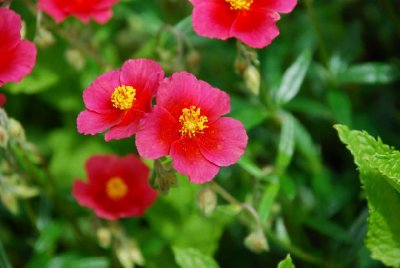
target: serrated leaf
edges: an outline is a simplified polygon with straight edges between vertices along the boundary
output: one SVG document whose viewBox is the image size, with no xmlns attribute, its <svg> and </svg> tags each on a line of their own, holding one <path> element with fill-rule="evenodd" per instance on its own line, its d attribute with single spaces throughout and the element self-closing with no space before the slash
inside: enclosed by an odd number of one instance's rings
<svg viewBox="0 0 400 268">
<path fill-rule="evenodd" d="M 280 262 L 279 261 L 278 268 L 295 268 L 295 266 L 292 261 L 290 254 L 288 254 L 285 259 Z"/>
<path fill-rule="evenodd" d="M 400 211 L 400 194 L 387 182 L 387 178 L 374 167 L 371 163 L 376 155 L 384 155 L 390 153 L 393 149 L 383 143 L 380 139 L 376 140 L 365 132 L 349 130 L 346 126 L 340 125 L 335 126 L 339 134 L 341 140 L 353 154 L 355 162 L 359 168 L 360 174 L 360 180 L 363 185 L 369 208 L 368 231 L 365 241 L 366 245 L 371 252 L 373 258 L 382 261 L 386 266 L 396 267 L 400 267 L 400 215 L 396 212 Z"/>
<path fill-rule="evenodd" d="M 348 83 L 374 84 L 386 84 L 391 83 L 399 79 L 400 77 L 399 69 L 394 65 L 383 63 L 364 63 L 362 64 L 354 65 L 345 70 L 338 75 L 338 81 L 343 84 Z"/>
<path fill-rule="evenodd" d="M 215 260 L 209 256 L 205 255 L 199 251 L 195 249 L 191 248 L 176 248 L 176 246 L 173 250 L 177 264 L 182 268 L 218 268 L 219 266 Z"/>
<path fill-rule="evenodd" d="M 276 162 L 276 166 L 281 170 L 284 170 L 290 163 L 293 156 L 294 150 L 294 121 L 292 116 L 285 113 L 283 113 L 282 116 L 282 127 L 280 136 L 280 140 L 278 148 L 278 154 Z"/>
<path fill-rule="evenodd" d="M 295 97 L 298 93 L 303 82 L 305 76 L 311 63 L 312 55 L 311 51 L 307 49 L 307 50 L 303 51 L 302 53 L 296 60 L 287 70 L 284 74 L 282 80 L 281 84 L 278 90 L 275 95 L 275 99 L 277 104 L 281 105 L 287 103 Z"/>
<path fill-rule="evenodd" d="M 392 152 L 385 154 L 372 156 L 370 160 L 371 167 L 373 167 L 377 169 L 382 175 L 386 176 L 388 182 L 400 193 L 400 152 L 398 151 L 393 150 Z"/>
</svg>

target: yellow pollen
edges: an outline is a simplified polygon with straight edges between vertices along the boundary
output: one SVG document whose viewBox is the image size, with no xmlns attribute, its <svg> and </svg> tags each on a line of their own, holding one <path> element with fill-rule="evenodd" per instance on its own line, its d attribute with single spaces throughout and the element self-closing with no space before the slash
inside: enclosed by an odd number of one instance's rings
<svg viewBox="0 0 400 268">
<path fill-rule="evenodd" d="M 249 10 L 254 0 L 224 0 L 230 4 L 230 9 L 233 10 Z"/>
<path fill-rule="evenodd" d="M 125 182 L 119 177 L 111 177 L 106 184 L 106 192 L 109 197 L 114 200 L 120 199 L 124 197 L 127 193 L 128 192 L 128 188 Z"/>
<path fill-rule="evenodd" d="M 182 114 L 179 118 L 179 122 L 181 123 L 182 127 L 180 131 L 179 132 L 183 135 L 181 136 L 187 135 L 191 138 L 195 136 L 197 132 L 198 133 L 203 133 L 203 130 L 209 126 L 205 125 L 205 123 L 209 121 L 208 120 L 207 116 L 200 116 L 200 109 L 195 106 L 190 106 L 190 108 L 186 108 L 182 109 Z"/>
<path fill-rule="evenodd" d="M 136 99 L 135 97 L 136 93 L 136 89 L 131 86 L 120 86 L 116 88 L 115 89 L 111 97 L 111 102 L 113 103 L 113 107 L 123 110 L 127 110 L 131 108 L 133 104 L 133 103 Z"/>
</svg>

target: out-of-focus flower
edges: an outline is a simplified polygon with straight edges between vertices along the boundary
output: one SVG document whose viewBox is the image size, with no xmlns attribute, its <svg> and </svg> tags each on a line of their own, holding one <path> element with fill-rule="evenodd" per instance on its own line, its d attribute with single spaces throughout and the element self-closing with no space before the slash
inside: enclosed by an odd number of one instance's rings
<svg viewBox="0 0 400 268">
<path fill-rule="evenodd" d="M 88 183 L 78 180 L 74 182 L 72 193 L 80 205 L 89 207 L 94 210 L 97 216 L 111 220 L 126 217 L 140 217 L 153 203 L 156 199 L 157 193 L 148 183 L 149 169 L 139 158 L 133 155 L 128 155 L 124 157 L 119 157 L 111 155 L 97 155 L 91 157 L 86 163 L 86 168 L 88 175 Z"/>
<path fill-rule="evenodd" d="M 6 103 L 7 99 L 6 95 L 5 95 L 1 93 L 0 94 L 0 107 L 4 107 L 4 106 Z"/>
<path fill-rule="evenodd" d="M 147 158 L 155 159 L 167 155 L 171 155 L 173 162 L 173 167 L 179 172 L 188 176 L 191 181 L 197 183 L 202 183 L 212 180 L 219 171 L 219 167 L 232 165 L 239 160 L 247 145 L 247 135 L 241 122 L 232 118 L 222 116 L 230 112 L 230 100 L 227 94 L 203 81 L 197 79 L 191 73 L 181 72 L 173 75 L 161 83 L 156 96 L 157 103 L 151 114 L 147 116 L 136 137 L 136 144 L 140 155 Z"/>
<path fill-rule="evenodd" d="M 272 40 L 279 35 L 279 30 L 276 25 L 276 21 L 280 19 L 279 13 L 288 13 L 293 10 L 298 0 L 190 0 L 194 7 L 192 18 L 194 30 L 200 35 L 211 38 L 215 38 L 225 40 L 229 38 L 236 38 L 251 47 L 256 48 L 262 48 L 270 44 Z"/>
<path fill-rule="evenodd" d="M 63 21 L 67 16 L 72 16 L 76 17 L 85 23 L 92 19 L 101 24 L 106 23 L 112 16 L 112 6 L 120 0 L 39 0 L 38 7 L 52 17 L 55 21 L 59 23 Z"/>
<path fill-rule="evenodd" d="M 32 71 L 36 61 L 37 50 L 33 43 L 25 40 L 21 40 L 21 35 L 20 33 L 22 25 L 21 17 L 13 11 L 6 8 L 0 7 L 0 82 L 0 86 L 7 82 L 19 82 L 28 74 Z"/>
<path fill-rule="evenodd" d="M 123 65 L 121 70 L 108 72 L 98 77 L 83 93 L 83 99 L 87 110 L 80 113 L 77 119 L 77 127 L 79 133 L 93 135 L 109 129 L 105 136 L 105 140 L 120 139 L 129 137 L 136 133 L 138 129 L 140 121 L 146 113 L 150 112 L 152 107 L 152 99 L 159 85 L 159 82 L 163 79 L 164 73 L 158 63 L 154 61 L 146 59 L 127 60 Z"/>
</svg>

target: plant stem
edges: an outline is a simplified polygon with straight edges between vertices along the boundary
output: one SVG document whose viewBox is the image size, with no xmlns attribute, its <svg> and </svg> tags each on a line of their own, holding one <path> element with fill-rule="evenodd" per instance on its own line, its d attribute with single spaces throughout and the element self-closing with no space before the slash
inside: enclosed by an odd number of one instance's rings
<svg viewBox="0 0 400 268">
<path fill-rule="evenodd" d="M 328 50 L 323 38 L 322 33 L 313 5 L 313 0 L 304 0 L 304 5 L 305 3 L 307 13 L 310 18 L 312 26 L 316 35 L 319 46 L 319 51 L 321 59 L 326 67 L 328 67 L 329 59 Z"/>
</svg>

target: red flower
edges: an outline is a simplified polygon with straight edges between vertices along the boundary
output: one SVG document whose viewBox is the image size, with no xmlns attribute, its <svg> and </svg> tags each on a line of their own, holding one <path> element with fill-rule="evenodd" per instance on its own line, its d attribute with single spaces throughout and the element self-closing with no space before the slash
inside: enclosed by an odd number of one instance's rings
<svg viewBox="0 0 400 268">
<path fill-rule="evenodd" d="M 150 187 L 147 180 L 149 175 L 149 168 L 136 156 L 132 155 L 128 155 L 124 157 L 119 157 L 111 155 L 97 155 L 91 157 L 86 163 L 86 168 L 88 175 L 88 184 L 78 180 L 74 182 L 72 193 L 81 206 L 86 206 L 94 210 L 97 216 L 110 220 L 115 219 L 134 216 L 138 217 L 142 216 L 146 209 L 150 207 L 156 199 L 157 195 L 156 191 Z"/>
<path fill-rule="evenodd" d="M 276 21 L 280 19 L 279 13 L 288 13 L 293 10 L 298 0 L 190 0 L 194 6 L 192 18 L 194 31 L 200 35 L 211 38 L 215 38 L 224 40 L 234 37 L 251 47 L 257 48 L 261 48 L 270 44 L 274 38 L 279 35 L 279 30 L 276 25 Z"/>
<path fill-rule="evenodd" d="M 11 10 L 1 7 L 0 8 L 0 81 L 0 86 L 7 82 L 20 82 L 25 76 L 31 72 L 35 64 L 37 51 L 35 46 L 30 42 L 25 40 L 21 40 L 21 36 L 20 33 L 22 25 L 21 18 L 18 14 Z"/>
<path fill-rule="evenodd" d="M 39 9 L 44 11 L 58 22 L 63 21 L 66 17 L 70 16 L 74 16 L 86 23 L 91 19 L 95 20 L 97 22 L 102 24 L 108 21 L 112 16 L 112 6 L 120 0 L 39 0 L 38 5 Z"/>
<path fill-rule="evenodd" d="M 179 172 L 188 176 L 191 181 L 197 183 L 203 183 L 211 180 L 219 172 L 219 166 L 228 166 L 238 161 L 244 151 L 247 144 L 247 137 L 244 127 L 240 121 L 227 117 L 220 117 L 230 112 L 230 103 L 229 96 L 224 92 L 211 86 L 205 82 L 198 80 L 190 73 L 181 72 L 173 74 L 171 78 L 166 79 L 161 83 L 156 96 L 157 103 L 152 112 L 144 121 L 143 126 L 136 135 L 136 146 L 141 156 L 154 159 L 167 155 L 171 155 L 174 168 Z"/>
<path fill-rule="evenodd" d="M 98 77 L 83 93 L 83 99 L 87 110 L 80 113 L 77 119 L 77 128 L 80 133 L 93 135 L 104 131 L 109 128 L 111 129 L 105 134 L 105 140 L 120 139 L 129 137 L 136 133 L 141 119 L 143 118 L 144 114 L 151 111 L 151 102 L 160 82 L 163 78 L 164 74 L 160 66 L 157 62 L 146 59 L 127 60 L 123 65 L 121 71 L 110 71 Z"/>
</svg>

